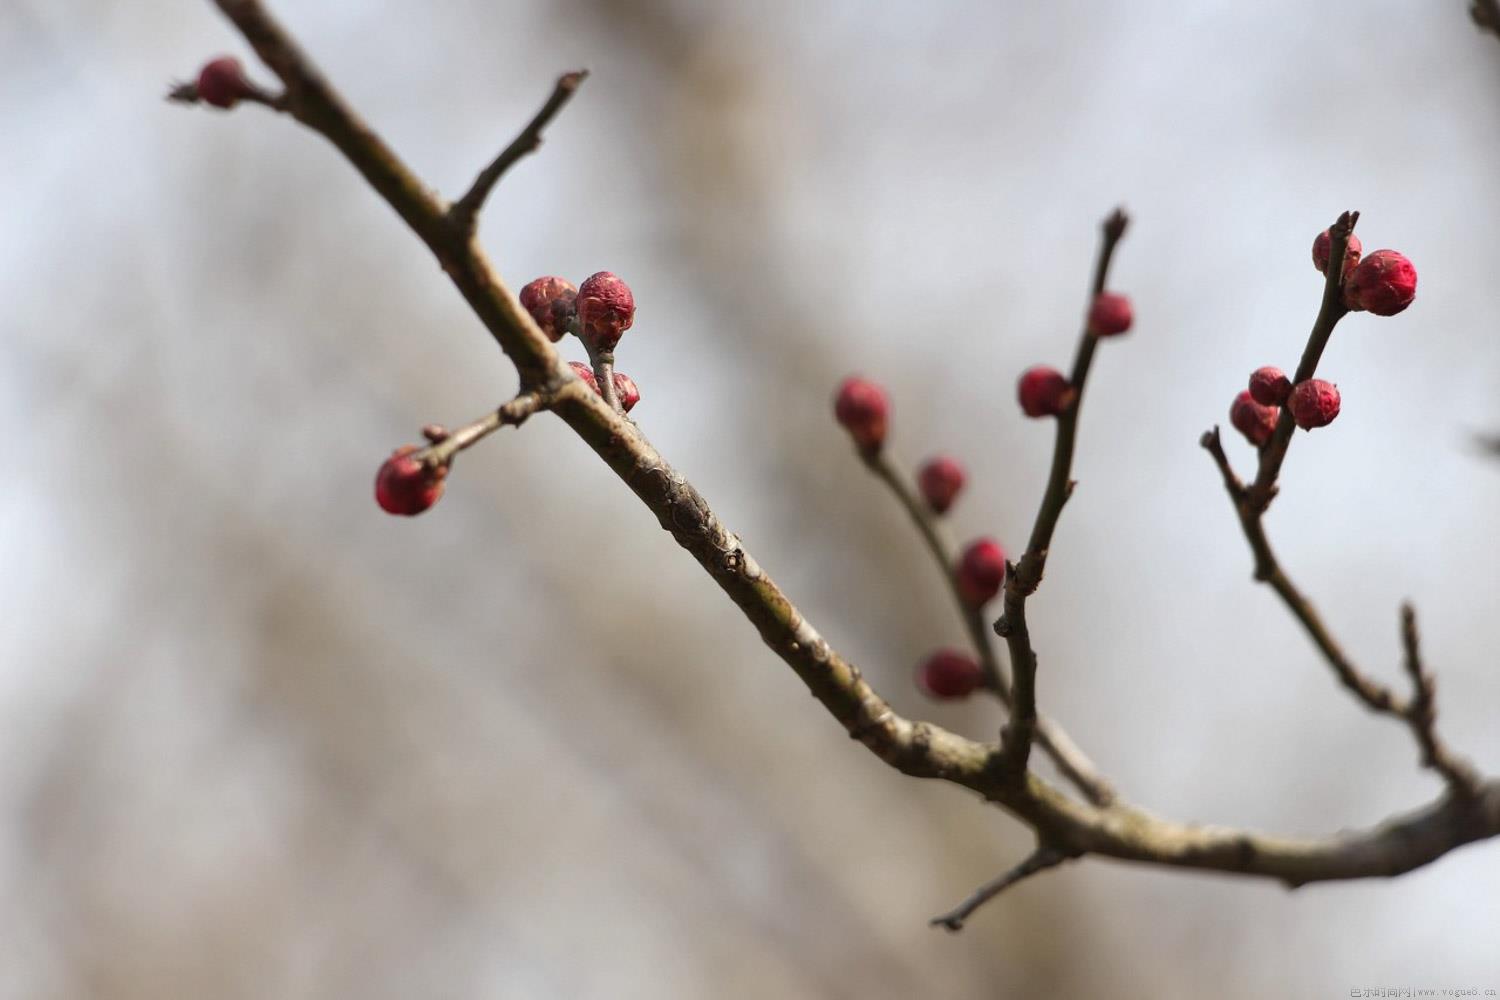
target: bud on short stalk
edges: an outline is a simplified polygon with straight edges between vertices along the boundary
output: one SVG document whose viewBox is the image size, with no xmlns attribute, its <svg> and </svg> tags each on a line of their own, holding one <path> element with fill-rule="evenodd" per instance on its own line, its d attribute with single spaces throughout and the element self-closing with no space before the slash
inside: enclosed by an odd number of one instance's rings
<svg viewBox="0 0 1500 1000">
<path fill-rule="evenodd" d="M 876 383 L 857 376 L 851 376 L 842 382 L 835 395 L 834 410 L 836 419 L 850 434 L 862 449 L 876 451 L 883 445 L 887 435 L 889 412 L 889 403 L 884 389 Z"/>
<path fill-rule="evenodd" d="M 1006 571 L 1005 554 L 1000 545 L 991 538 L 982 538 L 970 544 L 962 553 L 956 572 L 956 583 L 965 602 L 972 607 L 979 608 L 997 595 L 1003 583 Z"/>
<path fill-rule="evenodd" d="M 413 516 L 427 510 L 441 498 L 448 469 L 446 465 L 432 468 L 415 456 L 416 446 L 407 445 L 397 449 L 379 468 L 375 482 L 375 496 L 380 507 L 388 513 L 395 515 Z"/>
<path fill-rule="evenodd" d="M 946 513 L 950 509 L 963 487 L 966 479 L 963 467 L 957 460 L 945 455 L 929 459 L 920 469 L 918 475 L 918 486 L 923 498 L 931 509 L 938 514 Z"/>
<path fill-rule="evenodd" d="M 1027 369 L 1018 380 L 1018 397 L 1020 405 L 1026 416 L 1035 418 L 1059 415 L 1071 404 L 1075 394 L 1065 377 L 1058 371 L 1050 366 L 1038 365 Z"/>
<path fill-rule="evenodd" d="M 612 351 L 623 335 L 632 325 L 635 313 L 635 304 L 631 290 L 622 279 L 610 272 L 602 271 L 591 276 L 579 286 L 575 301 L 580 336 L 592 351 Z"/>
</svg>

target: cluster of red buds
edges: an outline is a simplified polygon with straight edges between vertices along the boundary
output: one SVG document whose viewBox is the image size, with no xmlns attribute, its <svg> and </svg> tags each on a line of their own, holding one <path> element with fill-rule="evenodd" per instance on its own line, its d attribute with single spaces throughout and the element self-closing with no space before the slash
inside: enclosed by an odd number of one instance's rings
<svg viewBox="0 0 1500 1000">
<path fill-rule="evenodd" d="M 860 376 L 850 376 L 839 385 L 834 396 L 834 416 L 868 461 L 877 459 L 885 445 L 890 427 L 890 405 L 888 393 L 881 385 Z M 966 546 L 952 570 L 952 583 L 966 607 L 977 611 L 997 596 L 1004 582 L 1007 569 L 1005 552 L 996 540 L 984 536 Z M 916 669 L 917 688 L 936 699 L 963 699 L 985 683 L 982 671 L 972 656 L 952 649 L 941 649 L 930 656 Z M 928 459 L 917 468 L 916 483 L 921 502 L 932 515 L 943 516 L 950 511 L 966 485 L 967 476 L 963 465 L 951 455 L 939 454 Z"/>
<path fill-rule="evenodd" d="M 1230 408 L 1230 423 L 1256 447 L 1262 447 L 1272 438 L 1283 408 L 1289 411 L 1296 426 L 1306 430 L 1329 425 L 1340 413 L 1341 398 L 1336 384 L 1312 377 L 1294 384 L 1281 369 L 1267 365 L 1251 373 L 1247 389 L 1239 391 Z M 1350 233 L 1341 274 L 1343 300 L 1348 309 L 1391 317 L 1407 308 L 1414 299 L 1417 279 L 1415 268 L 1405 256 L 1395 250 L 1377 250 L 1363 257 L 1360 240 Z M 1312 249 L 1313 263 L 1319 272 L 1326 274 L 1332 247 L 1332 233 L 1327 229 L 1316 237 Z"/>
<path fill-rule="evenodd" d="M 1064 375 L 1056 369 L 1045 365 L 1036 365 L 1025 370 L 1017 383 L 1018 400 L 1024 415 L 1034 418 L 1060 415 L 1068 410 L 1077 398 L 1077 392 Z M 1097 296 L 1091 305 L 1087 322 L 1088 335 L 1096 338 L 1120 335 L 1128 331 L 1133 324 L 1133 308 L 1129 298 L 1119 293 L 1103 292 Z"/>
<path fill-rule="evenodd" d="M 610 355 L 635 318 L 634 296 L 626 283 L 611 272 L 597 272 L 577 287 L 561 277 L 545 276 L 528 283 L 520 292 L 519 303 L 554 344 L 571 332 L 583 341 L 591 356 Z M 412 516 L 431 508 L 442 496 L 451 456 L 442 462 L 410 445 L 397 449 L 376 473 L 375 494 L 378 505 L 390 514 Z M 239 66 L 214 68 L 227 60 L 217 60 L 204 69 L 209 85 L 201 77 L 197 88 L 202 99 L 216 104 L 218 96 L 231 90 L 215 89 Z M 623 372 L 611 371 L 615 394 L 623 410 L 628 413 L 640 401 L 641 393 L 635 381 Z M 567 364 L 576 377 L 602 396 L 594 370 L 587 364 L 570 360 Z M 442 429 L 431 425 L 423 431 L 432 445 L 438 445 L 450 436 Z"/>
<path fill-rule="evenodd" d="M 596 273 L 577 286 L 560 277 L 546 276 L 533 280 L 521 289 L 519 302 L 546 335 L 555 343 L 571 332 L 581 339 L 591 354 L 611 353 L 634 321 L 635 303 L 630 287 L 615 274 L 606 271 Z M 636 383 L 627 374 L 613 372 L 616 394 L 627 413 L 640 400 L 640 393 Z M 568 362 L 575 373 L 597 393 L 601 391 L 593 372 L 588 366 L 575 362 Z"/>
</svg>

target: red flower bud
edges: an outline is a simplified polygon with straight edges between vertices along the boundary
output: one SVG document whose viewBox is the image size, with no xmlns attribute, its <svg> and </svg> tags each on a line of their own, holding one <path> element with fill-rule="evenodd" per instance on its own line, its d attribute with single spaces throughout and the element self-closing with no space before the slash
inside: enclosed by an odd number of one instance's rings
<svg viewBox="0 0 1500 1000">
<path fill-rule="evenodd" d="M 1062 413 L 1071 404 L 1075 394 L 1065 377 L 1055 369 L 1048 366 L 1038 365 L 1024 371 L 1018 383 L 1018 397 L 1023 412 L 1029 417 L 1053 416 Z"/>
<path fill-rule="evenodd" d="M 617 397 L 624 411 L 628 412 L 640 401 L 640 392 L 635 382 L 627 375 L 618 371 L 614 371 L 613 376 Z"/>
<path fill-rule="evenodd" d="M 379 469 L 375 482 L 375 496 L 380 507 L 392 515 L 414 516 L 433 506 L 443 494 L 447 465 L 431 469 L 413 454 L 417 451 L 415 446 L 407 445 L 395 450 Z"/>
<path fill-rule="evenodd" d="M 931 698 L 942 700 L 952 700 L 965 698 L 983 685 L 984 677 L 981 669 L 972 657 L 953 649 L 940 649 L 932 654 L 917 667 L 916 680 L 918 688 Z"/>
<path fill-rule="evenodd" d="M 966 476 L 963 467 L 957 460 L 947 456 L 936 456 L 925 463 L 918 472 L 918 483 L 921 494 L 933 511 L 941 515 L 950 509 L 964 485 Z"/>
<path fill-rule="evenodd" d="M 1344 287 L 1345 303 L 1354 311 L 1367 311 L 1379 316 L 1391 316 L 1403 311 L 1414 299 L 1418 275 L 1409 260 L 1397 251 L 1382 249 L 1373 252 L 1363 259 L 1346 277 Z"/>
<path fill-rule="evenodd" d="M 1289 400 L 1289 407 L 1298 426 L 1305 430 L 1328 425 L 1339 415 L 1341 400 L 1336 385 L 1320 379 L 1310 379 L 1299 383 L 1295 386 Z"/>
<path fill-rule="evenodd" d="M 1285 403 L 1292 390 L 1292 384 L 1282 370 L 1273 366 L 1264 366 L 1253 372 L 1249 380 L 1249 392 L 1254 401 L 1264 406 L 1279 406 Z"/>
<path fill-rule="evenodd" d="M 1312 250 L 1312 258 L 1316 268 L 1321 273 L 1325 273 L 1332 243 L 1331 230 L 1325 230 L 1315 238 Z M 1346 278 L 1353 267 L 1359 262 L 1362 251 L 1362 244 L 1358 237 L 1351 232 L 1348 239 L 1344 267 L 1341 277 Z"/>
<path fill-rule="evenodd" d="M 590 366 L 574 361 L 569 361 L 568 365 L 578 377 L 586 383 L 596 393 L 600 392 L 596 376 Z"/>
<path fill-rule="evenodd" d="M 206 103 L 222 109 L 232 108 L 238 101 L 256 93 L 255 89 L 245 76 L 242 65 L 238 59 L 230 56 L 223 56 L 210 61 L 201 70 L 195 85 L 197 96 Z"/>
<path fill-rule="evenodd" d="M 533 280 L 523 287 L 519 296 L 520 304 L 553 342 L 559 342 L 567 332 L 569 322 L 573 316 L 577 289 L 569 282 L 559 277 L 547 276 Z"/>
<path fill-rule="evenodd" d="M 855 375 L 845 379 L 836 393 L 834 410 L 837 421 L 845 427 L 860 447 L 873 450 L 881 448 L 886 437 L 889 412 L 889 406 L 885 390 L 877 384 Z"/>
<path fill-rule="evenodd" d="M 1090 311 L 1088 321 L 1088 329 L 1097 336 L 1109 336 L 1121 334 L 1129 330 L 1133 320 L 1133 310 L 1129 298 L 1120 294 L 1109 292 L 1103 292 L 1095 299 Z"/>
<path fill-rule="evenodd" d="M 1000 545 L 992 539 L 982 538 L 970 544 L 963 552 L 956 573 L 958 589 L 966 602 L 973 607 L 981 606 L 993 598 L 999 591 L 1004 579 L 1006 570 L 1005 555 Z"/>
<path fill-rule="evenodd" d="M 575 305 L 580 326 L 580 336 L 595 350 L 613 350 L 625 331 L 633 324 L 635 305 L 632 292 L 622 279 L 610 272 L 604 271 L 593 274 L 578 289 Z"/>
<path fill-rule="evenodd" d="M 1229 413 L 1231 424 L 1247 438 L 1252 444 L 1258 447 L 1263 446 L 1271 437 L 1278 422 L 1280 410 L 1277 406 L 1264 405 L 1255 401 L 1250 390 L 1243 390 L 1236 396 Z"/>
</svg>

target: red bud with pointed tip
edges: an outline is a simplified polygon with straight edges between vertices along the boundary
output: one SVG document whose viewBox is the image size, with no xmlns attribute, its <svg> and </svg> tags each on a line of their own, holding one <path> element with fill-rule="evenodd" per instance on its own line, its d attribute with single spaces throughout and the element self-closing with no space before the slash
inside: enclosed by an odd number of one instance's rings
<svg viewBox="0 0 1500 1000">
<path fill-rule="evenodd" d="M 1005 554 L 1000 545 L 991 538 L 982 538 L 970 544 L 961 555 L 956 574 L 958 588 L 966 603 L 976 608 L 988 602 L 999 592 L 1006 573 Z"/>
<path fill-rule="evenodd" d="M 857 376 L 851 376 L 842 382 L 836 393 L 834 410 L 837 421 L 849 432 L 859 446 L 868 450 L 880 449 L 888 433 L 889 403 L 884 389 L 876 383 Z"/>
<path fill-rule="evenodd" d="M 627 413 L 640 401 L 641 395 L 638 387 L 633 379 L 621 372 L 615 371 L 612 376 L 616 389 L 616 394 L 623 410 Z"/>
<path fill-rule="evenodd" d="M 427 510 L 440 499 L 444 491 L 444 480 L 448 470 L 446 465 L 432 469 L 413 455 L 418 451 L 415 446 L 407 445 L 395 450 L 379 469 L 375 482 L 375 496 L 380 507 L 388 513 L 395 515 L 413 516 Z"/>
<path fill-rule="evenodd" d="M 932 654 L 917 667 L 916 682 L 919 689 L 930 697 L 939 700 L 953 700 L 965 698 L 983 685 L 984 678 L 982 670 L 972 657 L 954 649 L 940 649 Z"/>
<path fill-rule="evenodd" d="M 928 460 L 920 469 L 918 475 L 919 489 L 925 501 L 934 512 L 942 514 L 949 510 L 964 486 L 966 477 L 963 467 L 958 461 L 948 456 L 941 455 Z"/>
</svg>

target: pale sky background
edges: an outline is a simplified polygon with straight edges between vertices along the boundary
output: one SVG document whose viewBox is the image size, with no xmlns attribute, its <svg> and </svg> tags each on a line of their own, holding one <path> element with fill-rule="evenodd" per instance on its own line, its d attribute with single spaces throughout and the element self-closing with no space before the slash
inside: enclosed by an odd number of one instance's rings
<svg viewBox="0 0 1500 1000">
<path fill-rule="evenodd" d="M 904 779 L 852 743 L 639 503 L 561 423 L 541 417 L 462 456 L 439 507 L 410 522 L 382 515 L 369 494 L 378 462 L 426 422 L 463 423 L 512 393 L 515 374 L 419 244 L 323 140 L 254 106 L 226 114 L 165 104 L 166 83 L 245 45 L 207 2 L 0 0 L 0 398 L 14 472 L 0 486 L 0 1000 L 101 997 L 1342 997 L 1362 986 L 1500 989 L 1500 844 L 1472 845 L 1404 878 L 1302 889 L 1085 861 L 1016 888 L 954 937 L 925 922 L 1026 852 L 1028 831 L 953 787 Z M 1071 356 L 1101 217 L 1122 202 L 1134 216 L 1113 281 L 1136 300 L 1137 327 L 1097 357 L 1069 503 L 1032 614 L 1044 702 L 1136 804 L 1178 818 L 1308 835 L 1368 825 L 1438 794 L 1404 729 L 1356 707 L 1270 592 L 1250 582 L 1250 557 L 1211 463 L 1195 443 L 1258 364 L 1295 365 L 1321 293 L 1309 243 L 1344 208 L 1360 208 L 1364 246 L 1402 249 L 1421 272 L 1417 303 L 1398 318 L 1352 317 L 1340 325 L 1319 372 L 1342 388 L 1339 422 L 1296 439 L 1268 525 L 1283 562 L 1367 671 L 1400 684 L 1397 605 L 1417 602 L 1447 738 L 1490 774 L 1500 770 L 1500 464 L 1472 447 L 1473 431 L 1500 428 L 1499 298 L 1491 253 L 1500 202 L 1500 48 L 1452 2 L 932 4 L 283 0 L 275 5 L 336 84 L 429 183 L 455 196 L 571 67 L 594 73 L 539 152 L 507 177 L 482 220 L 482 236 L 508 282 L 613 269 L 633 285 L 640 313 L 619 354 L 645 396 L 634 416 L 818 626 L 900 709 L 983 738 L 999 723 L 990 705 L 930 706 L 911 687 L 912 664 L 963 633 L 899 508 L 865 475 L 830 416 L 831 389 L 850 370 L 884 381 L 895 399 L 893 449 L 906 466 L 941 448 L 965 459 L 973 484 L 952 515 L 956 531 L 1022 545 L 1046 474 L 1051 428 L 1019 417 L 1012 386 L 1024 366 Z"/>
</svg>

